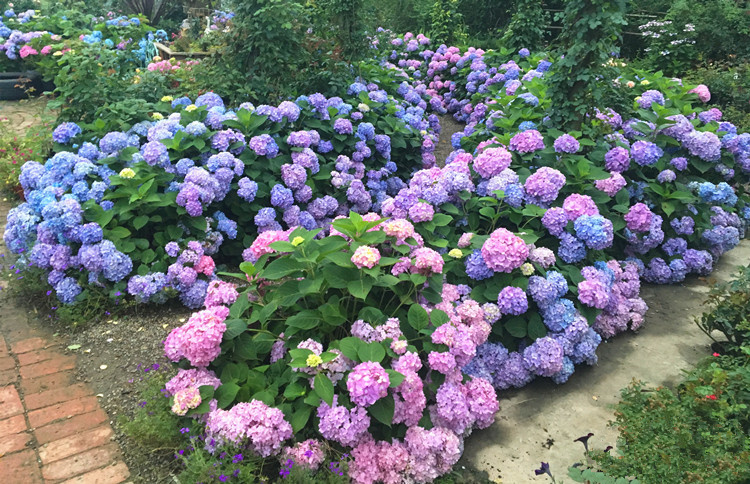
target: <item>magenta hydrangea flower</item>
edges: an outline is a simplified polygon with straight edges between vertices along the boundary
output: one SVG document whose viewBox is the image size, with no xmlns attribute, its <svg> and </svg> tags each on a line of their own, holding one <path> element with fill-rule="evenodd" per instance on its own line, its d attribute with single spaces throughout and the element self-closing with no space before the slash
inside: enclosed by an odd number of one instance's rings
<svg viewBox="0 0 750 484">
<path fill-rule="evenodd" d="M 705 84 L 700 84 L 687 92 L 692 93 L 696 93 L 700 101 L 704 103 L 708 102 L 711 98 L 711 94 L 709 89 Z"/>
<path fill-rule="evenodd" d="M 351 401 L 357 405 L 367 407 L 371 405 L 388 394 L 388 388 L 390 384 L 390 380 L 388 374 L 378 362 L 364 362 L 356 366 L 349 375 L 347 382 L 347 389 L 350 395 Z"/>
<path fill-rule="evenodd" d="M 206 294 L 204 305 L 208 307 L 223 305 L 229 306 L 235 302 L 239 295 L 236 289 L 236 285 L 226 282 L 218 280 L 214 280 L 209 283 Z"/>
<path fill-rule="evenodd" d="M 206 424 L 206 433 L 207 439 L 214 439 L 216 444 L 231 443 L 238 447 L 245 445 L 261 457 L 267 457 L 278 454 L 281 450 L 283 441 L 290 439 L 293 434 L 292 427 L 284 418 L 283 411 L 268 406 L 256 399 L 249 402 L 236 403 L 230 410 L 217 409 L 209 413 Z"/>
<path fill-rule="evenodd" d="M 630 164 L 630 154 L 629 150 L 623 147 L 618 146 L 609 150 L 605 155 L 605 169 L 611 172 L 621 173 L 627 170 Z"/>
<path fill-rule="evenodd" d="M 589 195 L 571 194 L 563 201 L 563 209 L 568 219 L 572 221 L 583 215 L 598 215 L 599 213 L 596 204 Z"/>
<path fill-rule="evenodd" d="M 225 306 L 214 306 L 193 314 L 185 325 L 172 330 L 166 339 L 164 344 L 166 357 L 175 362 L 183 358 L 187 358 L 193 367 L 207 367 L 221 352 L 220 344 L 226 329 L 225 320 L 229 314 L 229 308 Z"/>
<path fill-rule="evenodd" d="M 534 129 L 530 129 L 519 133 L 518 133 L 511 138 L 509 146 L 511 150 L 521 153 L 531 153 L 535 151 L 545 149 L 543 138 L 540 132 Z"/>
<path fill-rule="evenodd" d="M 192 387 L 197 389 L 201 386 L 210 385 L 217 389 L 221 384 L 220 379 L 216 377 L 215 372 L 202 368 L 197 369 L 179 369 L 176 375 L 165 384 L 166 393 L 170 396 L 174 396 L 181 390 Z"/>
<path fill-rule="evenodd" d="M 435 273 L 441 273 L 443 268 L 444 262 L 442 257 L 439 253 L 432 249 L 423 247 L 416 249 L 411 253 L 414 258 L 414 266 L 418 272 L 428 275 Z"/>
<path fill-rule="evenodd" d="M 524 188 L 529 198 L 529 202 L 544 205 L 551 203 L 557 198 L 559 191 L 565 184 L 566 180 L 565 176 L 558 170 L 548 167 L 541 167 L 527 178 L 524 184 Z"/>
<path fill-rule="evenodd" d="M 351 410 L 341 405 L 337 405 L 338 396 L 335 395 L 331 406 L 322 401 L 317 411 L 319 419 L 319 430 L 322 436 L 326 439 L 334 441 L 346 447 L 352 447 L 369 436 L 368 430 L 370 426 L 370 418 L 365 408 L 358 406 Z"/>
<path fill-rule="evenodd" d="M 482 246 L 481 253 L 487 267 L 497 272 L 510 272 L 523 264 L 529 255 L 529 248 L 522 239 L 506 229 L 501 227 L 494 231 Z"/>
<path fill-rule="evenodd" d="M 643 203 L 636 203 L 635 205 L 631 206 L 628 212 L 624 217 L 624 218 L 627 223 L 627 228 L 636 232 L 649 232 L 654 213 Z"/>
<path fill-rule="evenodd" d="M 621 174 L 616 172 L 612 172 L 610 177 L 606 179 L 597 180 L 594 182 L 597 189 L 605 193 L 611 197 L 616 195 L 619 191 L 627 185 L 627 181 Z"/>
<path fill-rule="evenodd" d="M 503 147 L 493 147 L 486 149 L 475 158 L 473 162 L 474 170 L 482 177 L 487 179 L 499 174 L 510 166 L 512 159 L 512 154 Z"/>
<path fill-rule="evenodd" d="M 325 459 L 325 454 L 321 441 L 314 439 L 309 439 L 302 442 L 298 442 L 292 447 L 285 447 L 282 453 L 284 459 L 292 459 L 296 465 L 298 465 L 305 469 L 316 470 Z"/>
</svg>

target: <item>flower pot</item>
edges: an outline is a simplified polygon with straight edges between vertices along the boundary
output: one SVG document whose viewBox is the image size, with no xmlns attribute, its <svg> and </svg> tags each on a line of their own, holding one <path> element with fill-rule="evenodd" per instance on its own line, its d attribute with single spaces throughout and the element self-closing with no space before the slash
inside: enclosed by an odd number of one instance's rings
<svg viewBox="0 0 750 484">
<path fill-rule="evenodd" d="M 34 71 L 28 71 L 26 72 L 14 72 L 0 73 L 0 100 L 15 100 L 24 99 L 28 97 L 27 89 L 31 87 L 38 88 L 38 84 L 40 80 L 40 76 L 38 72 Z"/>
</svg>

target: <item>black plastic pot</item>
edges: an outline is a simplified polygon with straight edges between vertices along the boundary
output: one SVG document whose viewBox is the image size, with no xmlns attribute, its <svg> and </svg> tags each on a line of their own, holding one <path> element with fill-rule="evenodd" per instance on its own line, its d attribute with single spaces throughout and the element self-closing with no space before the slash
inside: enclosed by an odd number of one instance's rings
<svg viewBox="0 0 750 484">
<path fill-rule="evenodd" d="M 0 73 L 0 100 L 16 100 L 28 98 L 27 89 L 31 87 L 38 88 L 41 78 L 38 72 L 34 71 L 28 71 L 26 72 L 14 72 Z"/>
</svg>

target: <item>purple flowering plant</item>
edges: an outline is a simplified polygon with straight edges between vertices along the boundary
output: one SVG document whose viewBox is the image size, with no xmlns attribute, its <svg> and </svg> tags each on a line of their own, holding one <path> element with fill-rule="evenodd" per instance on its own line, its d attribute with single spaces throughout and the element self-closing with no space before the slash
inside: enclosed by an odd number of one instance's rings
<svg viewBox="0 0 750 484">
<path fill-rule="evenodd" d="M 424 246 L 408 220 L 385 220 L 373 212 L 362 216 L 354 212 L 333 221 L 330 235 L 320 238 L 321 231 L 300 229 L 261 234 L 248 250 L 238 278 L 250 282 L 230 307 L 216 306 L 195 314 L 187 324 L 171 333 L 164 344 L 168 357 L 176 361 L 184 356 L 197 365 L 194 377 L 178 376 L 179 383 L 171 386 L 175 403 L 184 385 L 199 386 L 202 403 L 187 412 L 187 416 L 204 417 L 208 437 L 261 457 L 291 455 L 295 465 L 320 466 L 316 441 L 322 441 L 340 452 L 351 452 L 348 475 L 358 483 L 375 471 L 378 481 L 401 475 L 424 481 L 449 471 L 460 455 L 460 443 L 473 427 L 488 427 L 499 407 L 491 382 L 479 376 L 465 380 L 461 371 L 491 332 L 481 307 L 470 298 L 447 300 L 443 283 L 444 256 Z M 202 328 L 215 324 L 220 338 L 209 344 L 195 332 L 200 319 Z M 279 420 L 272 434 L 260 428 L 268 418 Z M 236 419 L 243 419 L 243 433 L 237 434 Z M 268 417 L 253 416 L 263 411 Z M 196 377 L 208 373 L 217 377 Z"/>
</svg>

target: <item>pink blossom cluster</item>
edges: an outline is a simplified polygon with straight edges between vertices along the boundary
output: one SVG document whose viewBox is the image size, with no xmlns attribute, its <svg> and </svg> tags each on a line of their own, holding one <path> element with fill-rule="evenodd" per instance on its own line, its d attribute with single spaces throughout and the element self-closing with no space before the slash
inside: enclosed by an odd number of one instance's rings
<svg viewBox="0 0 750 484">
<path fill-rule="evenodd" d="M 164 342 L 165 354 L 171 360 L 176 362 L 185 357 L 193 367 L 207 367 L 221 352 L 220 346 L 226 327 L 225 320 L 229 314 L 229 308 L 224 306 L 214 306 L 193 314 L 185 325 L 172 330 Z"/>
<path fill-rule="evenodd" d="M 373 268 L 380 260 L 381 256 L 379 250 L 374 247 L 364 245 L 358 247 L 354 252 L 350 260 L 360 269 L 364 267 L 368 268 Z"/>
<path fill-rule="evenodd" d="M 216 389 L 221 385 L 221 381 L 218 379 L 213 371 L 202 368 L 196 369 L 180 369 L 177 374 L 166 383 L 165 388 L 168 395 L 173 396 L 178 392 L 187 388 L 199 388 L 200 386 L 211 385 Z"/>
<path fill-rule="evenodd" d="M 254 262 L 263 255 L 272 253 L 275 251 L 270 246 L 273 242 L 282 241 L 289 241 L 289 235 L 293 229 L 290 229 L 285 231 L 279 230 L 269 230 L 262 233 L 256 238 L 248 248 L 244 250 L 242 255 L 244 260 L 247 261 Z"/>
<path fill-rule="evenodd" d="M 180 416 L 184 416 L 188 410 L 193 409 L 199 406 L 202 400 L 198 389 L 194 387 L 187 387 L 177 392 L 174 396 L 174 402 L 172 408 L 172 412 Z"/>
<path fill-rule="evenodd" d="M 482 246 L 481 251 L 482 256 L 488 268 L 496 272 L 504 272 L 508 273 L 521 266 L 526 260 L 529 254 L 529 249 L 526 244 L 522 239 L 506 229 L 501 227 L 495 230 L 485 242 Z"/>
<path fill-rule="evenodd" d="M 239 296 L 239 294 L 236 289 L 236 285 L 234 284 L 218 280 L 214 280 L 209 283 L 204 304 L 207 307 L 219 306 L 223 305 L 228 306 L 234 303 Z"/>
<path fill-rule="evenodd" d="M 270 407 L 256 399 L 249 402 L 236 403 L 230 410 L 217 409 L 209 413 L 206 424 L 206 440 L 213 439 L 216 445 L 230 443 L 240 447 L 245 445 L 261 457 L 266 457 L 279 454 L 282 448 L 282 443 L 293 436 L 292 426 L 285 419 L 282 410 Z"/>
<path fill-rule="evenodd" d="M 348 378 L 346 385 L 351 401 L 355 404 L 364 407 L 369 407 L 381 398 L 387 396 L 390 383 L 389 375 L 379 363 L 375 362 L 363 362 L 354 367 Z"/>
<path fill-rule="evenodd" d="M 531 153 L 535 151 L 541 150 L 545 147 L 542 135 L 538 130 L 530 129 L 518 133 L 511 138 L 509 146 L 511 150 L 521 153 Z"/>
<path fill-rule="evenodd" d="M 182 69 L 189 70 L 195 65 L 201 61 L 193 60 L 189 60 L 184 62 L 180 61 L 172 62 L 172 59 L 166 59 L 156 62 L 152 62 L 148 64 L 147 69 L 148 71 L 165 73 Z"/>
<path fill-rule="evenodd" d="M 319 440 L 313 439 L 309 439 L 298 443 L 291 447 L 285 447 L 282 452 L 283 459 L 289 459 L 293 460 L 295 464 L 305 469 L 316 470 L 325 459 L 325 455 L 322 444 Z"/>
</svg>

